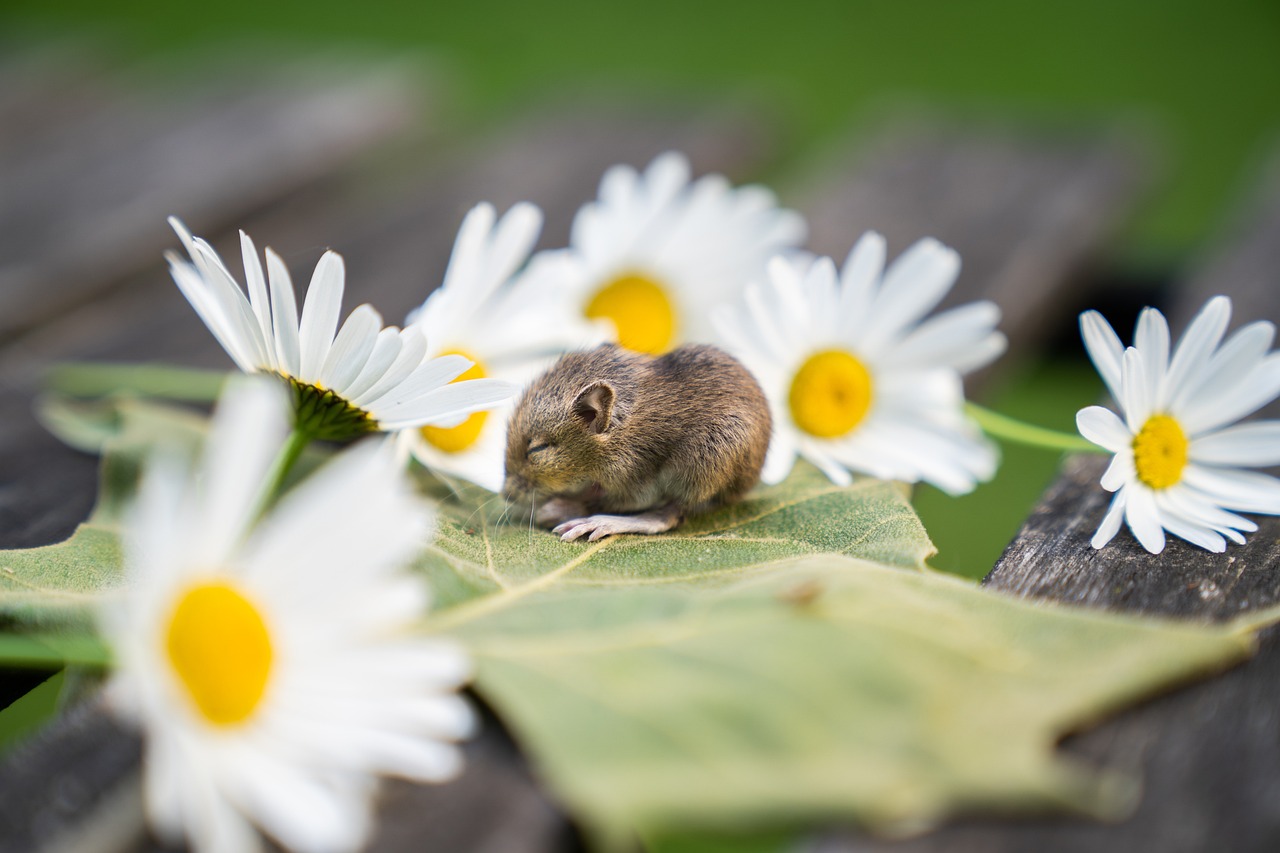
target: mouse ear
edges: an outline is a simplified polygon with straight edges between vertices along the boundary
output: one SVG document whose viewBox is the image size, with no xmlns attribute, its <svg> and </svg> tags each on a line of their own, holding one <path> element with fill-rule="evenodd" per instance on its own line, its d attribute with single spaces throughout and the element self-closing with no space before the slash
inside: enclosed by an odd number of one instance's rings
<svg viewBox="0 0 1280 853">
<path fill-rule="evenodd" d="M 597 381 L 583 388 L 576 397 L 572 407 L 573 413 L 580 418 L 590 432 L 600 434 L 606 431 L 610 425 L 615 395 L 614 390 L 610 384 L 604 381 Z"/>
</svg>

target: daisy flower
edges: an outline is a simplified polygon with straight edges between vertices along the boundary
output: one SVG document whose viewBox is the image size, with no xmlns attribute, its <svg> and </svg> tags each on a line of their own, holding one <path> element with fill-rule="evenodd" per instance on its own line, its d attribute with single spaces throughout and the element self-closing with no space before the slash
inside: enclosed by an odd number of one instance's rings
<svg viewBox="0 0 1280 853">
<path fill-rule="evenodd" d="M 225 392 L 201 460 L 193 475 L 171 457 L 153 457 L 127 518 L 125 544 L 128 585 L 101 617 L 119 667 L 106 693 L 114 710 L 141 727 L 145 738 L 145 802 L 150 823 L 166 842 L 188 841 L 197 851 L 250 851 L 260 847 L 254 823 L 287 848 L 302 851 L 343 851 L 359 847 L 369 829 L 374 773 L 428 781 L 447 780 L 460 770 L 460 752 L 450 741 L 469 735 L 475 723 L 468 705 L 453 692 L 470 672 L 466 655 L 448 641 L 409 635 L 426 608 L 426 592 L 417 579 L 399 571 L 427 536 L 429 512 L 411 493 L 384 442 L 366 443 L 347 450 L 288 494 L 255 526 L 258 491 L 287 431 L 286 395 L 268 382 L 253 380 Z"/>
<path fill-rule="evenodd" d="M 807 229 L 798 213 L 777 208 L 773 193 L 758 185 L 733 189 L 722 175 L 707 175 L 691 183 L 689 162 L 680 154 L 668 153 L 655 158 L 642 175 L 628 166 L 615 166 L 603 175 L 597 200 L 582 207 L 574 218 L 569 249 L 539 255 L 534 266 L 539 281 L 587 317 L 609 321 L 614 326 L 618 342 L 632 350 L 660 354 L 684 342 L 712 340 L 708 315 L 713 306 L 736 297 L 748 282 L 759 277 L 769 257 L 799 245 Z M 553 257 L 558 267 L 550 271 L 543 268 L 541 261 Z"/>
<path fill-rule="evenodd" d="M 994 329 L 1001 313 L 990 301 L 973 303 L 924 319 L 950 289 L 960 269 L 959 255 L 931 238 L 918 241 L 885 269 L 885 240 L 877 233 L 867 233 L 857 242 L 839 274 L 831 258 L 771 260 L 766 284 L 749 286 L 743 301 L 717 309 L 714 319 L 724 341 L 756 375 L 771 403 L 775 430 L 762 477 L 768 483 L 780 482 L 790 471 L 797 455 L 805 457 L 839 485 L 851 483 L 850 471 L 906 482 L 926 481 L 953 495 L 968 492 L 995 473 L 997 451 L 965 414 L 961 375 L 989 363 L 1003 351 L 1006 339 Z"/>
<path fill-rule="evenodd" d="M 316 266 L 299 319 L 293 287 L 286 266 L 270 248 L 266 249 L 267 277 L 251 239 L 240 232 L 248 296 L 209 244 L 191 235 L 177 218 L 169 219 L 192 260 L 167 252 L 171 273 L 180 290 L 239 368 L 246 373 L 270 373 L 283 377 L 293 389 L 296 427 L 315 438 L 341 440 L 369 432 L 404 429 L 493 407 L 514 395 L 516 387 L 493 378 L 449 384 L 472 366 L 466 358 L 456 355 L 425 359 L 427 344 L 420 332 L 382 326 L 381 316 L 370 305 L 359 305 L 337 329 L 344 288 L 344 264 L 340 255 L 328 250 Z"/>
<path fill-rule="evenodd" d="M 1258 526 L 1236 512 L 1280 514 L 1280 479 L 1242 468 L 1280 464 L 1280 421 L 1237 422 L 1280 395 L 1280 352 L 1268 352 L 1276 330 L 1270 322 L 1249 323 L 1223 341 L 1232 310 L 1229 298 L 1217 295 L 1206 304 L 1171 353 L 1169 327 L 1160 311 L 1148 307 L 1139 315 L 1133 347 L 1124 348 L 1113 329 L 1095 310 L 1081 314 L 1080 323 L 1087 351 L 1124 416 L 1095 405 L 1077 414 L 1078 431 L 1088 440 L 1115 454 L 1100 484 L 1115 495 L 1091 543 L 1097 549 L 1111 541 L 1124 521 L 1147 552 L 1160 553 L 1165 545 L 1165 531 L 1212 552 L 1224 552 L 1227 538 L 1238 543 Z"/>
<path fill-rule="evenodd" d="M 466 215 L 458 234 L 443 282 L 406 321 L 407 328 L 416 327 L 425 333 L 427 357 L 462 356 L 473 364 L 454 381 L 495 377 L 519 386 L 535 377 L 553 358 L 567 350 L 602 342 L 608 332 L 584 318 L 562 299 L 548 297 L 516 273 L 526 264 L 542 225 L 542 213 L 532 204 L 520 203 L 498 220 L 493 205 L 480 204 Z M 496 493 L 503 483 L 506 425 L 512 404 L 510 400 L 497 409 L 432 421 L 429 425 L 401 433 L 414 456 L 428 468 L 470 480 Z"/>
</svg>

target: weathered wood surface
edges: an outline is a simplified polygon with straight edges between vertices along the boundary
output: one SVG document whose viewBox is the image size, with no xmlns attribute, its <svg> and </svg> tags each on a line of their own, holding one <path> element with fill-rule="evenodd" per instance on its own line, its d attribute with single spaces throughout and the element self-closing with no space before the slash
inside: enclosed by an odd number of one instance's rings
<svg viewBox="0 0 1280 853">
<path fill-rule="evenodd" d="M 348 262 L 348 305 L 370 300 L 395 322 L 439 281 L 458 222 L 469 205 L 488 198 L 502 207 L 527 197 L 549 213 L 544 245 L 563 244 L 575 206 L 593 195 L 600 172 L 613 161 L 641 164 L 666 147 L 686 150 L 699 172 L 716 169 L 741 178 L 761 159 L 758 135 L 736 113 L 681 117 L 607 110 L 552 111 L 503 127 L 479 142 L 445 141 L 274 202 L 238 222 L 262 245 L 276 247 L 302 281 L 325 246 L 340 250 Z M 934 234 L 956 246 L 965 258 L 964 298 L 1016 299 L 1024 308 L 1010 319 L 1010 329 L 1046 311 L 1100 251 L 1139 191 L 1141 170 L 1128 153 L 1107 139 L 1055 145 L 990 130 L 965 132 L 916 125 L 888 130 L 846 162 L 828 163 L 828 180 L 782 199 L 812 218 L 815 249 L 842 257 L 861 230 L 872 226 L 887 233 L 895 252 L 920 235 Z M 115 277 L 96 296 L 40 325 L 0 350 L 0 387 L 23 408 L 0 421 L 0 547 L 26 547 L 63 538 L 90 510 L 95 480 L 94 461 L 58 445 L 25 411 L 47 365 L 64 359 L 159 360 L 227 367 L 229 362 L 168 279 L 157 257 L 136 274 Z M 458 783 L 434 788 L 391 786 L 385 799 L 376 850 L 459 849 L 562 850 L 577 844 L 570 825 L 529 782 L 523 765 L 501 733 L 489 732 L 468 748 L 474 766 Z M 35 775 L 20 775 L 95 740 L 82 732 L 111 724 L 72 716 L 0 766 L 0 780 L 25 779 L 21 787 L 48 793 Z M 101 771 L 78 770 L 78 785 L 100 797 L 129 784 L 137 768 L 137 744 L 112 736 L 103 738 L 104 758 L 75 758 Z M 232 233 L 209 232 L 220 249 L 234 259 Z M 176 244 L 159 220 L 146 239 Z M 873 213 L 890 195 L 892 212 L 876 218 Z M 989 235 L 1005 233 L 1003 252 Z M 982 154 L 984 146 L 1000 152 L 995 158 Z M 148 843 L 134 837 L 123 849 Z M 978 204 L 971 194 L 986 188 Z M 504 823 L 501 813 L 521 816 Z"/>
<path fill-rule="evenodd" d="M 932 236 L 957 249 L 963 260 L 960 277 L 942 307 L 988 298 L 1000 306 L 1010 346 L 1006 364 L 1040 348 L 1045 331 L 1077 300 L 1080 282 L 1104 256 L 1111 240 L 1154 177 L 1143 144 L 1121 131 L 1069 134 L 1018 132 L 997 124 L 961 125 L 918 119 L 896 122 L 858 144 L 856 156 L 840 161 L 817 161 L 805 182 L 816 187 L 840 186 L 840 192 L 820 191 L 804 211 L 810 215 L 812 247 L 843 261 L 855 237 L 868 229 L 884 233 L 892 257 L 922 236 Z"/>
<path fill-rule="evenodd" d="M 268 75 L 247 76 L 243 67 L 223 69 L 204 78 L 218 82 L 139 88 L 138 80 L 120 75 L 87 76 L 77 93 L 42 100 L 53 114 L 40 120 L 31 99 L 21 101 L 13 116 L 0 113 L 0 125 L 9 125 L 0 173 L 0 340 L 6 339 L 127 275 L 150 265 L 169 241 L 155 223 L 180 210 L 194 228 L 224 227 L 229 217 L 239 216 L 333 170 L 356 153 L 416 123 L 428 100 L 409 73 L 377 68 L 277 67 Z M 82 104 L 72 113 L 58 107 L 77 95 Z M 20 88 L 30 78 L 9 81 Z"/>
<path fill-rule="evenodd" d="M 929 853 L 936 851 L 1173 851 L 1273 851 L 1280 848 L 1280 632 L 1274 629 L 1262 633 L 1259 655 L 1235 670 L 1148 703 L 1067 741 L 1065 748 L 1088 762 L 1141 775 L 1146 793 L 1134 816 L 1114 826 L 1067 820 L 1017 822 L 967 821 L 922 838 L 894 844 L 847 832 L 826 837 L 815 846 L 824 853 L 882 851 Z M 1149 555 L 1124 528 L 1105 549 L 1095 551 L 1089 543 L 1111 498 L 1098 484 L 1108 457 L 1076 456 L 1070 458 L 985 581 L 989 587 L 1015 595 L 1111 610 L 1221 622 L 1280 602 L 1280 518 L 1255 516 L 1260 528 L 1244 546 L 1229 546 L 1225 554 L 1211 554 L 1171 537 L 1161 555 Z M 1176 335 L 1209 297 L 1220 292 L 1234 297 L 1236 322 L 1280 318 L 1280 288 L 1276 287 L 1280 258 L 1280 182 L 1274 169 L 1259 193 L 1241 208 L 1223 245 L 1195 268 L 1170 307 Z M 1127 341 L 1132 330 L 1118 329 Z"/>
</svg>

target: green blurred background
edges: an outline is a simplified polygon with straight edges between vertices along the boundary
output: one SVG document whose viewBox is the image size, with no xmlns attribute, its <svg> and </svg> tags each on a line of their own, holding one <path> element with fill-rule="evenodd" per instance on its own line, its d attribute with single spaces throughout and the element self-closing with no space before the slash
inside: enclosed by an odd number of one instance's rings
<svg viewBox="0 0 1280 853">
<path fill-rule="evenodd" d="M 499 121 L 510 111 L 566 91 L 618 89 L 674 98 L 731 99 L 757 104 L 777 120 L 778 153 L 770 172 L 756 177 L 783 185 L 791 171 L 887 106 L 905 104 L 961 116 L 972 113 L 1053 124 L 1128 123 L 1156 143 L 1162 179 L 1120 242 L 1106 283 L 1125 285 L 1141 299 L 1180 269 L 1216 228 L 1280 138 L 1280 3 L 1248 0 L 1137 2 L 1078 0 L 1072 3 L 982 2 L 760 2 L 532 3 L 511 0 L 442 4 L 315 2 L 264 3 L 239 0 L 194 4 L 139 0 L 106 4 L 89 0 L 6 0 L 0 7 L 0 45 L 85 37 L 126 62 L 197 63 L 243 40 L 279 42 L 291 51 L 336 48 L 421 59 L 443 82 L 442 124 L 458 135 Z M 941 551 L 936 566 L 978 578 L 988 571 L 1057 466 L 1054 454 L 1008 447 L 1000 477 L 959 502 L 924 487 L 918 491 L 918 509 Z M 1012 369 L 989 402 L 1008 413 L 1070 431 L 1076 409 L 1096 399 L 1102 388 L 1070 342 L 1056 359 Z M 28 696 L 34 720 L 45 712 Z M 35 698 L 57 696 L 55 683 Z"/>
<path fill-rule="evenodd" d="M 8 0 L 0 6 L 0 30 L 21 39 L 74 32 L 104 37 L 124 56 L 182 56 L 248 37 L 275 40 L 290 46 L 344 46 L 421 55 L 449 71 L 454 120 L 483 120 L 564 85 L 580 90 L 585 80 L 687 95 L 691 89 L 712 96 L 748 94 L 778 109 L 785 135 L 784 165 L 847 128 L 869 109 L 888 101 L 1076 120 L 1127 118 L 1150 125 L 1169 157 L 1168 182 L 1134 226 L 1127 247 L 1131 256 L 1166 261 L 1197 241 L 1280 128 L 1280 3 L 1259 0 L 1031 3 L 1008 0 L 960 3 L 942 1 L 685 2 L 603 3 L 494 0 L 460 3 L 257 2 L 241 0 L 194 4 L 139 0 L 106 4 L 87 0 Z"/>
</svg>

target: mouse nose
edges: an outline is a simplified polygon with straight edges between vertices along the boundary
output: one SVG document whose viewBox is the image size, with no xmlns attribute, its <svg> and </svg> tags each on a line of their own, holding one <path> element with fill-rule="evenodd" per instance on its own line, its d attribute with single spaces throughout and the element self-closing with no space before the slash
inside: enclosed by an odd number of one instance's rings
<svg viewBox="0 0 1280 853">
<path fill-rule="evenodd" d="M 515 501 L 527 494 L 531 488 L 527 482 L 522 478 L 515 474 L 508 474 L 505 478 L 502 490 L 502 496 L 509 501 Z"/>
</svg>

